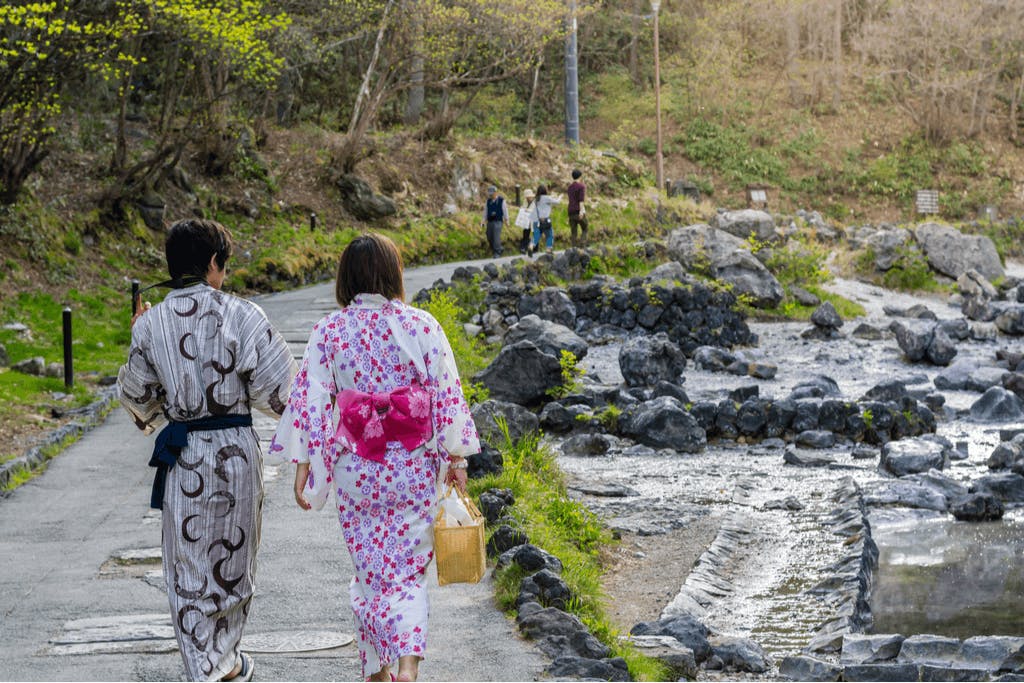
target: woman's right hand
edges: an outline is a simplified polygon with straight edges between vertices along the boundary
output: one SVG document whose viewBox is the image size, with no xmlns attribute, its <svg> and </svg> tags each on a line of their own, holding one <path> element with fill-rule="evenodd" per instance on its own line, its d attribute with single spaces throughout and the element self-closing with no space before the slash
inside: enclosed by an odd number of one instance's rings
<svg viewBox="0 0 1024 683">
<path fill-rule="evenodd" d="M 305 498 L 303 494 L 308 477 L 309 469 L 309 463 L 298 463 L 296 467 L 294 485 L 294 494 L 296 502 L 301 509 L 306 510 L 310 510 L 312 506 Z"/>
</svg>

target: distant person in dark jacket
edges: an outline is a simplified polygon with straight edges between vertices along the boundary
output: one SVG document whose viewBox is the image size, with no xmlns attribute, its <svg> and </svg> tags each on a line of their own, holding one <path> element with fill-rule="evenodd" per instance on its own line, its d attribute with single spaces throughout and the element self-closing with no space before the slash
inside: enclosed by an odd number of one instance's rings
<svg viewBox="0 0 1024 683">
<path fill-rule="evenodd" d="M 502 253 L 501 238 L 502 227 L 509 223 L 507 204 L 504 198 L 498 193 L 496 186 L 492 185 L 488 187 L 488 195 L 485 206 L 482 224 L 486 226 L 486 236 L 494 258 L 500 257 Z"/>
<path fill-rule="evenodd" d="M 585 185 L 580 179 L 583 173 L 578 169 L 574 169 L 571 174 L 573 181 L 568 187 L 567 192 L 568 199 L 567 210 L 571 241 L 572 247 L 585 246 L 587 239 L 588 224 L 584 202 L 586 189 Z M 579 241 L 577 241 L 577 229 L 579 229 Z"/>
</svg>

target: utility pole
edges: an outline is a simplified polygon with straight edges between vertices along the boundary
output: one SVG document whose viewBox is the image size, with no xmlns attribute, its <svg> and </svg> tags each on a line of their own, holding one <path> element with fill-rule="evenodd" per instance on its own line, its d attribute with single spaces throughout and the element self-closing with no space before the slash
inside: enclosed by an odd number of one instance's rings
<svg viewBox="0 0 1024 683">
<path fill-rule="evenodd" d="M 656 113 L 656 183 L 659 192 L 665 191 L 664 182 L 663 145 L 660 94 L 660 69 L 659 46 L 659 13 L 661 0 L 651 0 L 651 5 L 653 12 L 653 33 Z"/>
<path fill-rule="evenodd" d="M 577 60 L 577 35 L 576 4 L 575 0 L 569 0 L 569 13 L 566 42 L 565 61 L 565 106 L 566 110 L 565 123 L 565 131 L 566 143 L 570 145 L 578 145 L 580 141 L 579 126 L 578 73 Z"/>
</svg>

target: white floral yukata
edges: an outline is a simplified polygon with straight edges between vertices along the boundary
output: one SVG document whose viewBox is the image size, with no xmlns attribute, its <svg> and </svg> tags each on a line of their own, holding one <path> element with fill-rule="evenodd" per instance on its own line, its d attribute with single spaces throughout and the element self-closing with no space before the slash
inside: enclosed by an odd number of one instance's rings
<svg viewBox="0 0 1024 683">
<path fill-rule="evenodd" d="M 325 317 L 314 327 L 270 452 L 294 463 L 311 463 L 305 494 L 315 508 L 321 508 L 332 488 L 335 493 L 342 533 L 354 565 L 350 593 L 364 678 L 406 655 L 426 655 L 428 604 L 425 575 L 433 556 L 433 524 L 438 496 L 438 485 L 447 470 L 450 455 L 468 456 L 480 452 L 477 432 L 464 397 L 450 345 L 440 325 L 428 313 L 376 294 L 359 294 L 348 306 Z M 350 433 L 339 427 L 338 393 L 353 390 L 379 397 L 411 386 L 424 388 L 430 395 L 432 435 L 412 450 L 397 440 L 388 439 L 381 462 L 355 454 L 366 444 L 352 442 Z M 369 425 L 363 435 L 372 436 Z"/>
</svg>

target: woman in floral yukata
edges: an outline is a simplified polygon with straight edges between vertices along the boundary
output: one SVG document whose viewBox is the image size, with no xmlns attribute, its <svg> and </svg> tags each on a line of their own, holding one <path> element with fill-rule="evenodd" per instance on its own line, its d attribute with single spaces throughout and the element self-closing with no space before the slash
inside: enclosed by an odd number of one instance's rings
<svg viewBox="0 0 1024 683">
<path fill-rule="evenodd" d="M 351 241 L 340 258 L 335 294 L 341 309 L 326 316 L 314 326 L 284 413 L 269 451 L 296 463 L 295 498 L 302 509 L 321 508 L 333 489 L 343 535 L 355 569 L 350 589 L 363 675 L 374 681 L 394 680 L 391 668 L 397 660 L 399 681 L 415 681 L 426 650 L 428 606 L 426 571 L 433 558 L 433 524 L 438 498 L 438 483 L 445 480 L 465 490 L 467 456 L 479 452 L 478 436 L 466 402 L 449 342 L 437 321 L 428 313 L 405 305 L 401 256 L 393 243 L 382 235 L 368 234 Z"/>
</svg>

